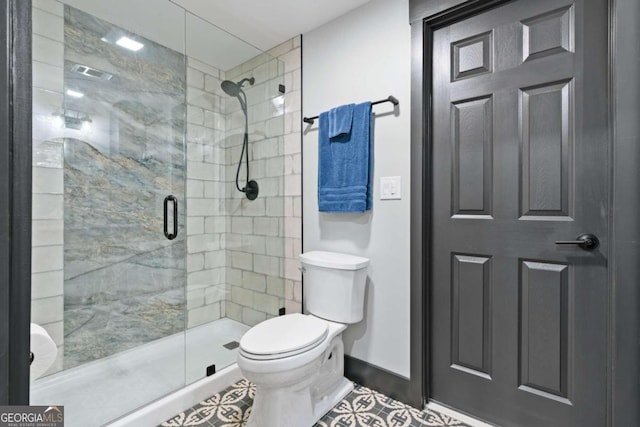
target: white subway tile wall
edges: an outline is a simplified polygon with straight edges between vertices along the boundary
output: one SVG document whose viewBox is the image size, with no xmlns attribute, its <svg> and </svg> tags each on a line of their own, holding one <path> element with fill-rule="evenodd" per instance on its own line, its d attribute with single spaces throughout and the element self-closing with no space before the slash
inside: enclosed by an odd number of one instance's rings
<svg viewBox="0 0 640 427">
<path fill-rule="evenodd" d="M 301 110 L 301 65 L 300 36 L 226 72 L 189 58 L 187 75 L 188 93 L 187 165 L 188 288 L 189 328 L 213 320 L 218 316 L 226 316 L 251 326 L 277 314 L 283 306 L 288 313 L 301 311 L 301 280 L 297 257 L 301 249 L 301 211 L 300 207 L 301 195 Z M 260 196 L 254 201 L 249 201 L 235 188 L 236 166 L 241 154 L 244 128 L 244 116 L 237 101 L 225 95 L 220 86 L 222 79 L 239 80 L 246 77 L 255 77 L 254 86 L 244 85 L 248 103 L 251 177 L 260 184 Z M 286 83 L 286 93 L 283 97 L 278 91 L 281 83 Z M 289 297 L 284 295 L 287 284 L 292 290 Z M 239 177 L 244 178 L 244 165 Z"/>
<path fill-rule="evenodd" d="M 187 327 L 191 328 L 224 317 L 227 292 L 225 277 L 223 241 L 225 232 L 223 202 L 224 204 L 224 192 L 218 191 L 224 179 L 224 163 L 220 161 L 219 153 L 224 142 L 225 122 L 215 118 L 222 117 L 226 101 L 216 89 L 224 78 L 224 72 L 194 59 L 187 57 L 187 120 L 186 147 L 187 169 L 187 261 Z"/>
<path fill-rule="evenodd" d="M 64 222 L 64 188 L 62 128 L 58 125 L 52 113 L 62 111 L 63 101 L 63 24 L 63 7 L 61 3 L 41 0 L 33 2 L 33 38 L 32 42 L 33 76 L 33 161 L 32 175 L 33 179 L 32 266 L 32 298 L 31 321 L 44 327 L 58 346 L 58 357 L 46 374 L 61 371 L 63 366 L 64 342 L 63 326 L 64 322 L 63 274 Z"/>
<path fill-rule="evenodd" d="M 297 258 L 301 249 L 301 209 L 294 210 L 293 206 L 301 201 L 301 37 L 298 36 L 226 72 L 226 78 L 235 80 L 253 76 L 256 80 L 253 86 L 246 86 L 249 109 L 250 155 L 251 178 L 260 184 L 260 197 L 254 201 L 249 201 L 235 189 L 235 175 L 242 142 L 244 120 L 238 101 L 227 100 L 226 143 L 226 213 L 229 218 L 225 240 L 227 255 L 227 283 L 231 292 L 231 299 L 227 303 L 226 316 L 251 326 L 278 314 L 280 308 L 285 308 L 286 313 L 302 312 L 301 278 Z M 279 92 L 279 84 L 285 84 L 285 95 Z"/>
</svg>

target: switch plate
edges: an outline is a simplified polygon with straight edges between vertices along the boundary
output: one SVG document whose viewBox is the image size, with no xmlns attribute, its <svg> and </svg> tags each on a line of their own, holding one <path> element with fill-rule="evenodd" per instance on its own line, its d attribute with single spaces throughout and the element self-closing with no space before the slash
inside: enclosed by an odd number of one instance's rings
<svg viewBox="0 0 640 427">
<path fill-rule="evenodd" d="M 396 200 L 401 199 L 401 176 L 393 176 L 391 177 L 380 177 L 380 200 Z"/>
</svg>

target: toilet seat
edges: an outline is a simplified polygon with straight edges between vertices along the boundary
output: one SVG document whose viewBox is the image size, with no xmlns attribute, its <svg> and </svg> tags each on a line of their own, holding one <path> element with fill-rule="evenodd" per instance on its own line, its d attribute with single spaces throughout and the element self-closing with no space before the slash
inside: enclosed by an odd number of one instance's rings
<svg viewBox="0 0 640 427">
<path fill-rule="evenodd" d="M 313 316 L 296 313 L 270 319 L 259 324 L 250 329 L 240 340 L 240 352 L 244 357 L 255 360 L 274 360 L 294 356 L 311 350 L 321 344 L 327 337 L 329 330 L 328 322 Z"/>
</svg>

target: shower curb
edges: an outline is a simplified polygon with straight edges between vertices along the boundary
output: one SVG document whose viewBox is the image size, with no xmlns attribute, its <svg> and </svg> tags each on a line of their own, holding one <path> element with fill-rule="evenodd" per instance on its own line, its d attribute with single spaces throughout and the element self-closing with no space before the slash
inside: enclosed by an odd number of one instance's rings
<svg viewBox="0 0 640 427">
<path fill-rule="evenodd" d="M 138 427 L 142 425 L 157 425 L 177 414 L 190 408 L 214 394 L 225 389 L 243 378 L 238 365 L 235 363 L 223 369 L 214 375 L 207 377 L 185 387 L 171 394 L 157 400 L 121 418 L 110 424 L 105 427 Z"/>
</svg>

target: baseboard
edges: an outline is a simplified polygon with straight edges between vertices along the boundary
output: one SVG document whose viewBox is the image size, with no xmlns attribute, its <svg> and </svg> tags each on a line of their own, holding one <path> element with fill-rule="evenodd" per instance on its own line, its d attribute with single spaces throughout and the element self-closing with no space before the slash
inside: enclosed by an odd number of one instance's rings
<svg viewBox="0 0 640 427">
<path fill-rule="evenodd" d="M 411 395 L 410 380 L 397 374 L 391 372 L 353 357 L 345 355 L 345 376 L 356 383 L 377 391 L 406 404 L 422 410 L 422 397 Z"/>
<path fill-rule="evenodd" d="M 430 401 L 427 405 L 427 409 L 449 416 L 470 426 L 475 427 L 497 427 L 497 425 L 491 424 L 475 418 L 465 413 L 463 413 L 434 401 Z"/>
</svg>

